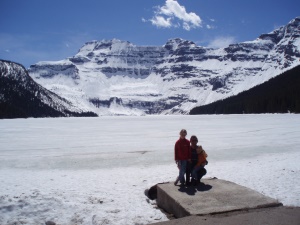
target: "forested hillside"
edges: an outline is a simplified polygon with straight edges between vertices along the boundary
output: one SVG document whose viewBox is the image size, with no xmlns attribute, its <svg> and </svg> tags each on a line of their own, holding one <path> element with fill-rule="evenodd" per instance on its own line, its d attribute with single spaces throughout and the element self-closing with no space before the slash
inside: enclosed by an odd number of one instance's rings
<svg viewBox="0 0 300 225">
<path fill-rule="evenodd" d="M 231 114 L 254 113 L 285 113 L 289 112 L 294 113 L 300 113 L 300 66 L 298 66 L 286 72 L 274 78 L 273 78 L 266 82 L 253 88 L 243 92 L 237 95 L 206 105 L 194 108 L 190 112 L 191 115 L 200 114 Z"/>
<path fill-rule="evenodd" d="M 20 64 L 13 62 L 4 60 L 0 60 L 0 119 L 9 118 L 17 118 L 40 117 L 57 117 L 80 116 L 84 117 L 87 116 L 98 116 L 92 112 L 84 112 L 80 110 L 76 111 L 76 107 L 74 107 L 66 100 L 56 94 L 49 91 L 35 82 L 28 74 L 25 68 Z"/>
</svg>

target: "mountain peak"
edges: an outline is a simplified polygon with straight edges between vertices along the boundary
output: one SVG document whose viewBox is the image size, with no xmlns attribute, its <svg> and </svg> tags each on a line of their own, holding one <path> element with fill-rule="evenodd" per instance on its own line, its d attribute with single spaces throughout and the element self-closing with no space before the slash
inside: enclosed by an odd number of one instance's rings
<svg viewBox="0 0 300 225">
<path fill-rule="evenodd" d="M 10 61 L 0 60 L 0 106 L 0 118 L 16 118 L 39 117 L 46 117 L 75 116 L 96 116 L 95 113 L 86 112 L 73 104 L 65 99 L 50 91 L 35 82 L 29 75 L 25 68 L 20 64 Z"/>
<path fill-rule="evenodd" d="M 173 51 L 181 47 L 184 47 L 191 46 L 195 47 L 197 45 L 193 42 L 188 40 L 186 40 L 179 38 L 175 38 L 173 39 L 169 39 L 165 45 L 163 46 L 167 49 Z"/>
<path fill-rule="evenodd" d="M 297 37 L 300 29 L 300 17 L 296 17 L 296 18 L 290 21 L 287 25 L 283 26 L 280 27 L 273 31 L 269 33 L 260 35 L 258 39 L 265 40 L 270 40 L 277 44 L 278 43 L 285 37 L 289 37 L 294 34 L 292 33 L 297 33 L 296 35 Z"/>
<path fill-rule="evenodd" d="M 300 21 L 300 16 L 298 17 L 297 17 L 289 22 L 288 25 L 293 24 L 299 25 Z"/>
<path fill-rule="evenodd" d="M 85 43 L 86 44 L 82 46 L 77 54 L 81 55 L 85 55 L 90 54 L 95 51 L 100 52 L 108 52 L 106 51 L 118 52 L 124 49 L 126 49 L 134 46 L 133 44 L 127 41 L 116 39 L 106 40 L 104 39 L 100 41 L 95 40 Z"/>
</svg>

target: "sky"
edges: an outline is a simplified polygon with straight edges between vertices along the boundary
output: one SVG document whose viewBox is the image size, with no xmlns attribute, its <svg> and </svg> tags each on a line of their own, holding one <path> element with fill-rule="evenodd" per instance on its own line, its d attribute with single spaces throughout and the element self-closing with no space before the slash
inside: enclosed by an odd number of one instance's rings
<svg viewBox="0 0 300 225">
<path fill-rule="evenodd" d="M 40 61 L 57 61 L 75 55 L 85 43 L 94 40 L 109 40 L 114 38 L 127 41 L 137 45 L 163 46 L 169 39 L 176 38 L 186 39 L 194 42 L 200 46 L 219 48 L 235 43 L 254 40 L 264 33 L 268 33 L 286 24 L 293 19 L 300 16 L 300 0 L 253 0 L 249 1 L 233 0 L 129 0 L 38 0 L 0 0 L 0 59 L 9 60 L 23 64 L 26 68 Z"/>
</svg>

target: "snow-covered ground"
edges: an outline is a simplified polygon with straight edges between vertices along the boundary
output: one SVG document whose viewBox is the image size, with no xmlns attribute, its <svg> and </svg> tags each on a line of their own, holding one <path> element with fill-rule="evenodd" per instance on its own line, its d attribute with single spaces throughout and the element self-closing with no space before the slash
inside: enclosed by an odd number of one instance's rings
<svg viewBox="0 0 300 225">
<path fill-rule="evenodd" d="M 227 115 L 195 116 L 157 116 L 123 117 L 23 119 L 0 120 L 0 224 L 43 224 L 49 220 L 62 224 L 144 224 L 167 220 L 166 216 L 156 207 L 155 202 L 148 199 L 144 194 L 144 190 L 159 182 L 173 181 L 178 172 L 173 159 L 173 147 L 181 128 L 187 129 L 189 137 L 194 134 L 198 136 L 199 141 L 208 154 L 207 177 L 216 177 L 237 183 L 279 200 L 285 205 L 300 206 L 300 115 L 286 114 L 270 115 Z"/>
</svg>

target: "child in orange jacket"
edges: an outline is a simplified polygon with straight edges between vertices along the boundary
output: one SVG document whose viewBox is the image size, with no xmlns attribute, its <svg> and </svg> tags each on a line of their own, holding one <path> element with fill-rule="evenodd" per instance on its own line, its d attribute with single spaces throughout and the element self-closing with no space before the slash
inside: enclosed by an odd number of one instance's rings
<svg viewBox="0 0 300 225">
<path fill-rule="evenodd" d="M 204 150 L 203 150 L 202 146 L 198 146 L 196 150 L 197 151 L 198 159 L 197 163 L 194 168 L 192 172 L 192 177 L 194 181 L 197 181 L 198 180 L 198 176 L 197 175 L 199 170 L 203 168 L 204 168 L 207 163 L 207 160 L 206 160 L 208 156 Z"/>
</svg>

